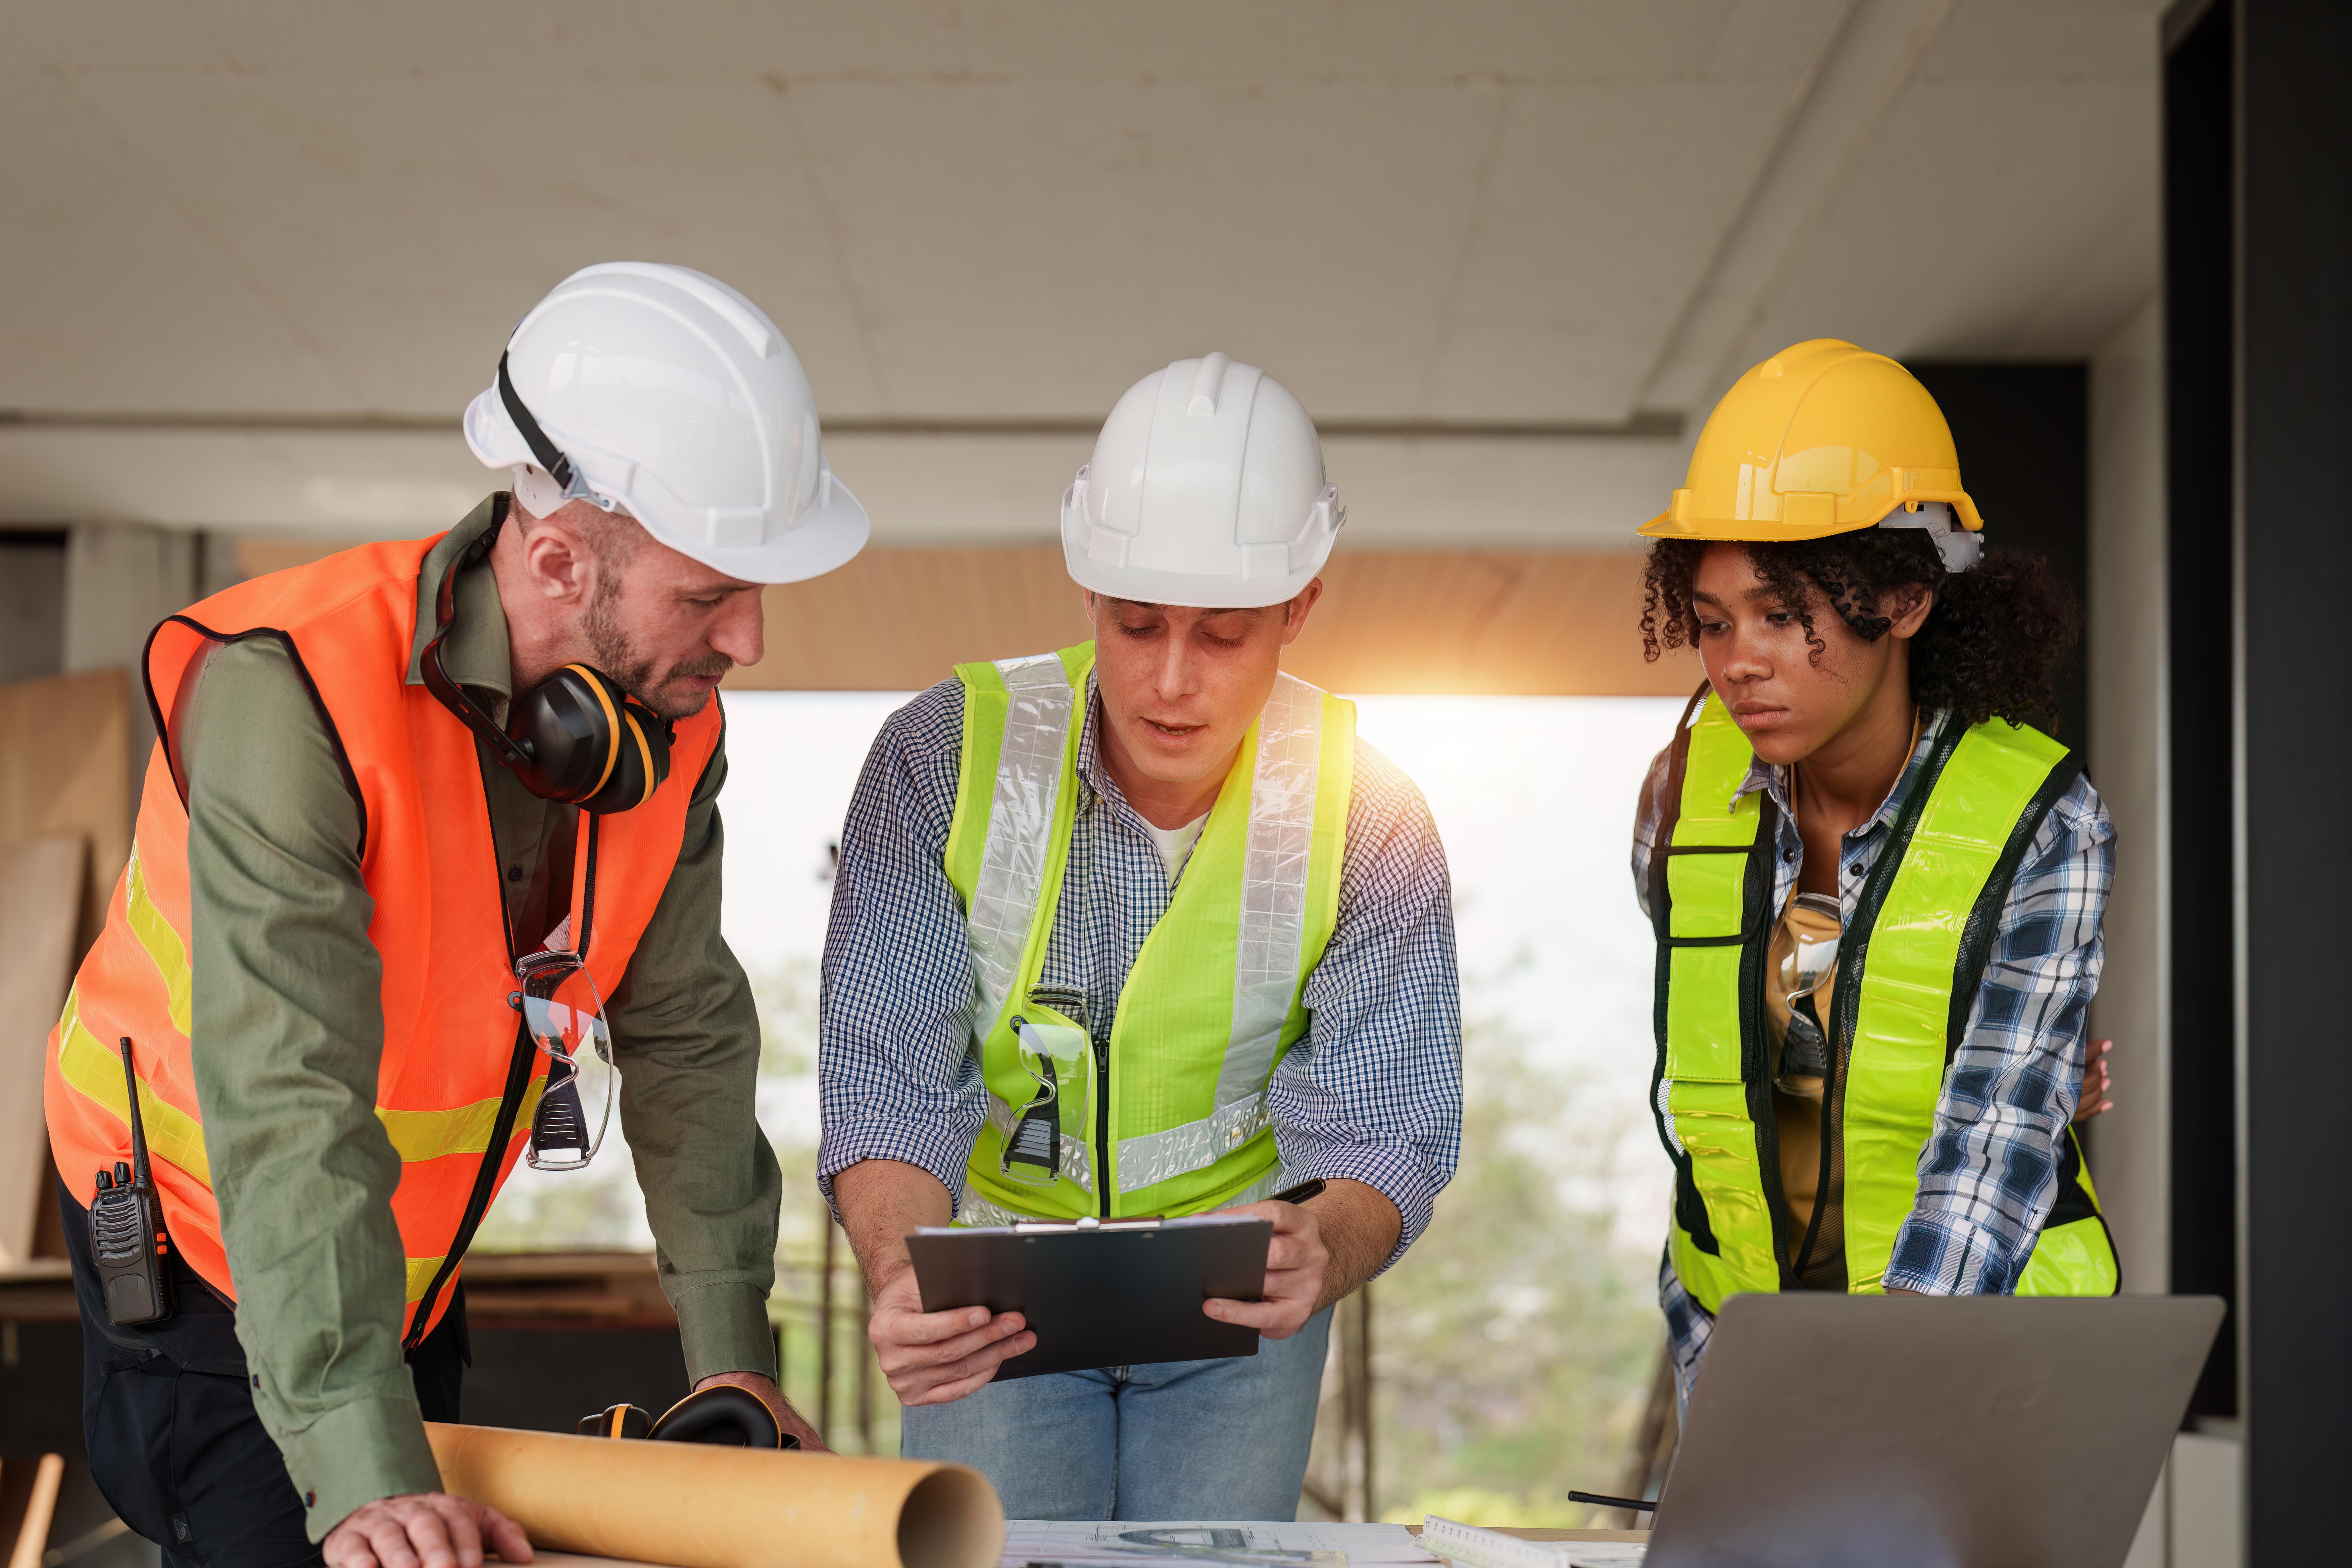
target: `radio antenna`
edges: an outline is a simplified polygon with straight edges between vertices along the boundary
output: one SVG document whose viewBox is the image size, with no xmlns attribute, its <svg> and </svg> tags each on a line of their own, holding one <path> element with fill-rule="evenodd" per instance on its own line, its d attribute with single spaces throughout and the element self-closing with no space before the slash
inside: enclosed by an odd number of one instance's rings
<svg viewBox="0 0 2352 1568">
<path fill-rule="evenodd" d="M 124 1068 L 128 1095 L 128 1120 L 131 1139 L 133 1184 L 139 1189 L 144 1191 L 150 1188 L 150 1169 L 142 1118 L 139 1107 L 138 1084 L 133 1066 L 131 1039 L 123 1036 L 119 1041 Z"/>
</svg>

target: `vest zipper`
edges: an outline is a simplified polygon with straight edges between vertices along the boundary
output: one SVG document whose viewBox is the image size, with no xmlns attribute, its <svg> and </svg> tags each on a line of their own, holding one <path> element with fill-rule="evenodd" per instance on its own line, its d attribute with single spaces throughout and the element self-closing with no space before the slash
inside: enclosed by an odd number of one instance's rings
<svg viewBox="0 0 2352 1568">
<path fill-rule="evenodd" d="M 1110 1057 L 1108 1039 L 1096 1042 L 1095 1050 L 1098 1092 L 1096 1098 L 1096 1184 L 1098 1210 L 1101 1216 L 1109 1217 L 1112 1213 L 1112 1177 L 1108 1151 Z"/>
<path fill-rule="evenodd" d="M 1839 1163 L 1832 1159 L 1833 1141 L 1842 1137 L 1842 1128 L 1832 1111 L 1838 1101 L 1845 1061 L 1845 1053 L 1833 1049 L 1828 1052 L 1819 1125 L 1820 1160 L 1811 1215 L 1790 1270 L 1801 1282 L 1812 1264 L 1814 1248 L 1821 1237 L 1822 1219 L 1830 1201 L 1831 1173 Z"/>
<path fill-rule="evenodd" d="M 1780 1290 L 1790 1289 L 1789 1209 L 1780 1169 L 1777 1120 L 1772 1100 L 1772 1073 L 1763 1016 L 1762 994 L 1770 943 L 1779 810 L 1767 795 L 1759 803 L 1759 819 L 1748 877 L 1748 908 L 1743 912 L 1746 928 L 1755 933 L 1743 944 L 1739 982 L 1739 1016 L 1749 1115 L 1756 1132 L 1760 1182 L 1763 1188 Z"/>
</svg>

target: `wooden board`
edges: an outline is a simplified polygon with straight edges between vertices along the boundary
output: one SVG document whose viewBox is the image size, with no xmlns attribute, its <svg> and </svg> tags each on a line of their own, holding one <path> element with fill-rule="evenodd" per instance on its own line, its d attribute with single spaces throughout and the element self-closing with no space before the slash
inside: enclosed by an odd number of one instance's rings
<svg viewBox="0 0 2352 1568">
<path fill-rule="evenodd" d="M 1701 678 L 1687 650 L 1645 663 L 1639 633 L 1642 552 L 1349 549 L 1344 540 L 1323 573 L 1327 591 L 1284 666 L 1299 678 L 1339 693 L 1687 696 Z M 1045 652 L 1090 637 L 1081 591 L 1069 580 L 1058 545 L 1010 545 L 961 548 L 873 547 L 824 577 L 765 590 L 766 658 L 730 677 L 730 689 L 919 690 L 947 678 L 954 663 Z M 348 541 L 243 540 L 236 561 L 247 576 L 303 563 L 346 546 Z"/>
<path fill-rule="evenodd" d="M 60 1014 L 79 948 L 77 941 L 88 857 L 85 837 L 76 832 L 30 837 L 0 848 L 0 1268 L 18 1267 L 34 1255 L 41 1208 L 50 1202 L 48 1153 L 43 1117 L 43 1070 L 47 1036 Z"/>
<path fill-rule="evenodd" d="M 1459 551 L 1341 551 L 1326 566 L 1324 595 L 1283 664 L 1297 677 L 1339 693 L 1687 695 L 1700 679 L 1696 660 L 1685 651 L 1645 663 L 1639 633 L 1643 556 L 1637 552 Z M 871 549 L 826 577 L 766 590 L 766 658 L 729 679 L 734 689 L 920 689 L 946 678 L 955 663 L 1048 651 L 1091 636 L 1082 600 L 1056 547 L 1013 546 L 974 549 Z"/>
<path fill-rule="evenodd" d="M 102 669 L 0 685 L 0 846 L 55 832 L 79 834 L 89 846 L 89 870 L 82 887 L 77 959 L 101 928 L 106 903 L 129 857 L 131 826 L 129 718 L 133 688 L 126 670 Z"/>
</svg>

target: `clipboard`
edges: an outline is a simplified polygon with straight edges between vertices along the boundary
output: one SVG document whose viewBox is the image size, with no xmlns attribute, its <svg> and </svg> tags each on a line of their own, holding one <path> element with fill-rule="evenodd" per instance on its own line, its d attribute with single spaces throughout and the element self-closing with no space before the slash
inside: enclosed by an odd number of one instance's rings
<svg viewBox="0 0 2352 1568">
<path fill-rule="evenodd" d="M 1004 1227 L 919 1227 L 906 1237 L 926 1313 L 982 1304 L 994 1312 L 1021 1311 L 1038 1340 L 1034 1350 L 1002 1363 L 995 1380 L 1117 1366 L 1255 1355 L 1260 1339 L 1255 1328 L 1214 1321 L 1201 1310 L 1206 1299 L 1261 1300 L 1273 1226 L 1265 1220 L 1221 1215 L 1164 1219 L 1026 1222 Z"/>
</svg>

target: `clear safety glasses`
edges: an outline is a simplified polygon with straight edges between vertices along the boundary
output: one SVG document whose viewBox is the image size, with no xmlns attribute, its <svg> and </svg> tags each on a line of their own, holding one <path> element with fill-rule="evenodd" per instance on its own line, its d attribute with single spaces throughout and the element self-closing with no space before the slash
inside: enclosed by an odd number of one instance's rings
<svg viewBox="0 0 2352 1568">
<path fill-rule="evenodd" d="M 1829 1068 L 1829 1046 L 1814 997 L 1832 973 L 1840 944 L 1841 909 L 1835 897 L 1813 893 L 1799 893 L 1795 903 L 1813 919 L 1795 923 L 1795 939 L 1780 964 L 1778 981 L 1790 1012 L 1776 1080 L 1783 1091 L 1817 1099 Z"/>
<path fill-rule="evenodd" d="M 587 1166 L 600 1145 L 616 1097 L 618 1076 L 602 1000 L 579 953 L 547 950 L 527 955 L 515 963 L 525 1025 L 537 1049 L 548 1058 L 545 1086 L 533 1118 L 525 1158 L 533 1169 L 574 1170 Z"/>
<path fill-rule="evenodd" d="M 1082 1131 L 1086 1125 L 1091 1080 L 1091 1039 L 1085 1027 L 1043 1013 L 1040 994 L 1033 993 L 1031 1009 L 1012 1020 L 1022 1068 L 1037 1087 L 1035 1096 L 1020 1109 L 1017 1121 L 1003 1143 L 999 1173 L 1009 1182 L 1025 1186 L 1048 1187 L 1059 1178 L 1061 1131 L 1065 1126 Z M 1082 998 L 1056 994 L 1053 1001 L 1083 1018 Z"/>
</svg>

